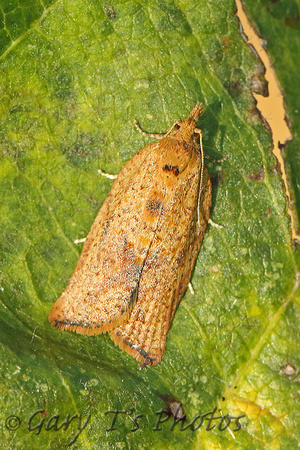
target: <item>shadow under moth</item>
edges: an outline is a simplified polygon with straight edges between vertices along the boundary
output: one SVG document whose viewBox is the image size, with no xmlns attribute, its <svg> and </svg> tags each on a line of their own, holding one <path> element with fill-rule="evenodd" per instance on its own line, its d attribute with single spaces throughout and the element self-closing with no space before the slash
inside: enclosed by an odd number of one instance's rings
<svg viewBox="0 0 300 450">
<path fill-rule="evenodd" d="M 164 353 L 167 335 L 177 306 L 188 285 L 195 262 L 208 221 L 211 202 L 211 183 L 204 161 L 201 130 L 195 127 L 202 111 L 202 105 L 197 103 L 186 120 L 177 120 L 168 132 L 155 143 L 148 145 L 136 153 L 121 170 L 99 212 L 85 241 L 78 263 L 67 287 L 53 307 L 49 315 L 50 323 L 60 329 L 90 335 L 108 332 L 115 343 L 143 365 L 158 365 Z"/>
</svg>

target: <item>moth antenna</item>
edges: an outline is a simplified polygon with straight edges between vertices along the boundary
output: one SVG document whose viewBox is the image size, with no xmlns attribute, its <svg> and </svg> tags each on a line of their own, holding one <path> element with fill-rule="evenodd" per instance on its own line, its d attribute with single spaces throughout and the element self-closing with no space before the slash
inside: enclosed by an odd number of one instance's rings
<svg viewBox="0 0 300 450">
<path fill-rule="evenodd" d="M 203 182 L 204 164 L 204 155 L 202 139 L 202 131 L 199 129 L 196 131 L 199 132 L 200 139 L 200 143 L 201 163 L 201 170 L 200 175 L 199 192 L 198 196 L 197 213 L 197 221 L 199 229 L 200 229 L 200 204 L 202 189 Z M 202 106 L 200 103 L 200 107 Z"/>
<path fill-rule="evenodd" d="M 141 128 L 138 121 L 136 120 L 134 120 L 134 124 L 139 132 L 144 136 L 148 137 L 152 137 L 158 139 L 158 140 L 163 138 L 167 135 L 164 133 L 153 133 L 145 131 Z"/>
<path fill-rule="evenodd" d="M 166 133 L 153 133 L 142 130 L 137 120 L 134 120 L 134 123 L 138 131 L 143 135 L 147 137 L 151 137 L 155 138 L 159 140 L 164 138 L 168 136 L 172 131 L 175 126 L 178 122 L 179 121 L 174 122 L 172 126 L 170 128 Z"/>
<path fill-rule="evenodd" d="M 175 122 L 166 133 L 164 136 L 165 137 L 167 137 L 172 131 L 177 123 L 178 122 Z"/>
</svg>

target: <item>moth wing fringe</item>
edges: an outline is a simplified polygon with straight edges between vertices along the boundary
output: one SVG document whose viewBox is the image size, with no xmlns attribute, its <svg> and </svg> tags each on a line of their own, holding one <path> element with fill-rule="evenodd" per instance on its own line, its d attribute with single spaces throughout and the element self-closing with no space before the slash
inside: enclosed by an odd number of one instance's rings
<svg viewBox="0 0 300 450">
<path fill-rule="evenodd" d="M 122 314 L 119 318 L 110 323 L 105 323 L 100 326 L 87 326 L 81 325 L 74 323 L 67 323 L 57 318 L 55 310 L 52 309 L 48 317 L 49 322 L 54 326 L 59 329 L 63 331 L 72 331 L 78 334 L 87 335 L 95 335 L 102 334 L 108 332 L 121 325 L 129 319 L 131 311 L 131 309 Z"/>
</svg>

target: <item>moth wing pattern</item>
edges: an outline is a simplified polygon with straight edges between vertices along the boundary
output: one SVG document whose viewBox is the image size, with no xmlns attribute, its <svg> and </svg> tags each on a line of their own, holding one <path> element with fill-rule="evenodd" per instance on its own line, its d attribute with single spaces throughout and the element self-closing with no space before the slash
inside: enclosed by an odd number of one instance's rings
<svg viewBox="0 0 300 450">
<path fill-rule="evenodd" d="M 111 339 L 122 349 L 133 356 L 144 365 L 150 364 L 155 365 L 159 363 L 164 352 L 168 332 L 177 306 L 188 284 L 207 224 L 211 202 L 211 184 L 207 170 L 204 166 L 199 218 L 197 212 L 200 178 L 200 160 L 185 181 L 181 183 L 178 189 L 166 195 L 159 223 L 145 263 L 139 285 L 138 301 L 135 305 L 127 322 L 119 326 L 110 332 Z"/>
<path fill-rule="evenodd" d="M 153 153 L 158 144 L 150 144 L 137 153 L 123 168 L 116 179 L 109 194 L 103 204 L 85 241 L 82 252 L 74 272 L 66 289 L 54 305 L 49 315 L 49 322 L 61 329 L 75 331 L 81 334 L 97 334 L 110 330 L 127 319 L 137 298 L 139 282 L 145 260 L 155 232 L 159 217 L 159 203 L 163 200 L 164 188 L 157 186 L 155 196 L 157 203 L 151 205 L 152 185 L 152 180 L 157 169 L 152 163 L 152 159 L 147 163 L 149 154 Z M 156 214 L 149 214 L 146 224 L 137 209 L 132 206 L 136 202 L 142 210 L 156 209 Z M 135 211 L 130 216 L 130 224 L 127 219 L 129 211 Z M 136 236 L 139 236 L 138 242 Z"/>
</svg>

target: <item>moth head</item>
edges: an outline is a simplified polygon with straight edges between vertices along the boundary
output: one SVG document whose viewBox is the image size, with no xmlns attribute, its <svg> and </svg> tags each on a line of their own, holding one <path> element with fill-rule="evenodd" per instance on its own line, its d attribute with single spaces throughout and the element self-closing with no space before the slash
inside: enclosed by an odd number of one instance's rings
<svg viewBox="0 0 300 450">
<path fill-rule="evenodd" d="M 196 127 L 198 120 L 203 111 L 201 103 L 197 103 L 186 120 L 179 120 L 175 122 L 173 126 L 173 130 L 171 134 L 178 139 L 183 140 L 187 142 L 194 142 L 198 140 L 200 135 L 200 131 Z"/>
<path fill-rule="evenodd" d="M 196 127 L 196 122 L 192 120 L 186 119 L 184 120 L 179 120 L 175 123 L 173 127 L 173 131 L 171 133 L 172 137 L 173 137 L 181 141 L 184 141 L 190 144 L 199 141 L 199 131 Z"/>
</svg>

